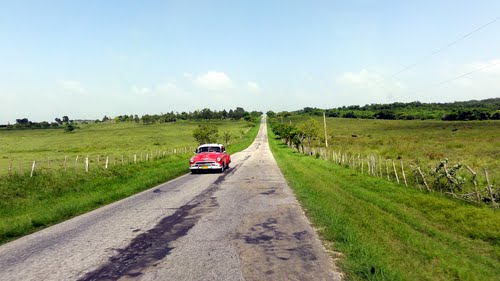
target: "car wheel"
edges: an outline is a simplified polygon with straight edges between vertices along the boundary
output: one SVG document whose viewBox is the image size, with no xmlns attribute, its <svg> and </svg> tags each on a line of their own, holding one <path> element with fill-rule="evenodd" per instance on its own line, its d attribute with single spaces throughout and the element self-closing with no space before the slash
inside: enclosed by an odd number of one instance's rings
<svg viewBox="0 0 500 281">
<path fill-rule="evenodd" d="M 222 168 L 221 166 L 220 172 L 223 173 L 225 169 L 225 163 L 223 163 Z"/>
</svg>

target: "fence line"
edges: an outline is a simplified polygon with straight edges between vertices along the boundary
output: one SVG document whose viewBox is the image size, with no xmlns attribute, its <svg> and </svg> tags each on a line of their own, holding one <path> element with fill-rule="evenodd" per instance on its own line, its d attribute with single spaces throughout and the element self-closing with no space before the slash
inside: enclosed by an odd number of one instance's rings
<svg viewBox="0 0 500 281">
<path fill-rule="evenodd" d="M 434 169 L 422 167 L 418 162 L 406 165 L 414 173 L 414 181 L 407 177 L 404 160 L 400 158 L 401 169 L 399 173 L 394 159 L 385 158 L 375 153 L 369 153 L 364 156 L 358 153 L 356 158 L 354 153 L 347 152 L 340 150 L 320 148 L 296 148 L 299 152 L 334 163 L 341 166 L 359 171 L 362 174 L 377 177 L 384 178 L 406 187 L 416 187 L 420 190 L 427 192 L 440 192 L 451 196 L 458 199 L 463 200 L 477 204 L 489 204 L 494 208 L 498 207 L 500 199 L 500 190 L 492 185 L 490 181 L 488 170 L 483 168 L 485 188 L 480 189 L 478 181 L 478 174 L 467 165 L 458 163 L 449 168 L 447 159 L 439 162 Z M 471 180 L 467 180 L 468 171 L 471 175 Z M 459 171 L 462 166 L 466 168 L 466 171 Z M 385 177 L 383 173 L 383 166 L 385 163 Z M 471 182 L 468 187 L 467 182 Z"/>
<path fill-rule="evenodd" d="M 108 155 L 103 155 L 100 153 L 96 155 L 82 155 L 80 154 L 71 156 L 67 155 L 56 157 L 50 156 L 41 161 L 38 158 L 32 161 L 12 159 L 8 160 L 8 168 L 0 169 L 0 177 L 18 175 L 25 175 L 29 177 L 35 177 L 37 172 L 76 171 L 84 171 L 88 173 L 94 168 L 108 169 L 112 166 L 116 166 L 118 162 L 121 166 L 137 164 L 138 162 L 153 161 L 159 160 L 171 155 L 185 154 L 195 149 L 191 147 L 182 147 L 165 150 L 149 150 L 145 152 L 133 153 L 133 159 L 131 159 L 132 154 L 128 152 L 128 158 L 126 158 L 124 153 L 112 153 Z M 24 167 L 29 167 L 27 174 L 24 173 Z M 75 159 L 71 166 L 71 159 Z M 140 153 L 141 159 L 137 156 Z"/>
</svg>

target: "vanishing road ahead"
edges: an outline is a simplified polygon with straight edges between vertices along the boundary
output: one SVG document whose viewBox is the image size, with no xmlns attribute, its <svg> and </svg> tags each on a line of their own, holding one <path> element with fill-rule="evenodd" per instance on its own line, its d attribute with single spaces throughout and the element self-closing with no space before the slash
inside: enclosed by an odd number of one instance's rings
<svg viewBox="0 0 500 281">
<path fill-rule="evenodd" d="M 257 137 L 253 144 L 245 150 L 232 156 L 232 167 L 223 174 L 189 174 L 141 193 L 4 245 L 0 247 L 0 280 L 340 280 L 340 276 L 307 220 L 282 175 L 270 151 L 267 140 L 267 131 L 264 117 Z"/>
</svg>

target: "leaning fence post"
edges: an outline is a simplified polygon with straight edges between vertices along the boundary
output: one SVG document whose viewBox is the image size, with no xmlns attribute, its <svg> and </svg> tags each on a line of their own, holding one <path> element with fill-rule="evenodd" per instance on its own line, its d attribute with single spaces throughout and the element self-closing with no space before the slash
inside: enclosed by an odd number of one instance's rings
<svg viewBox="0 0 500 281">
<path fill-rule="evenodd" d="M 478 205 L 481 203 L 481 197 L 478 191 L 477 180 L 477 173 L 473 170 L 467 165 L 465 165 L 466 167 L 472 175 L 473 183 L 474 185 L 476 198 Z"/>
<path fill-rule="evenodd" d="M 400 183 L 399 179 L 395 165 L 395 163 L 393 159 L 392 162 L 393 168 L 395 175 L 398 185 Z"/>
<path fill-rule="evenodd" d="M 485 175 L 487 183 L 487 189 L 492 203 L 492 207 L 495 208 L 496 208 L 496 204 L 495 199 L 493 196 L 493 195 L 489 179 L 488 172 L 486 168 L 483 168 L 484 170 Z"/>
<path fill-rule="evenodd" d="M 406 187 L 408 186 L 405 174 L 403 160 L 401 160 L 401 165 L 402 173 L 404 181 Z"/>
<path fill-rule="evenodd" d="M 36 161 L 33 161 L 31 170 L 30 177 L 33 177 L 34 171 L 35 171 Z"/>
<path fill-rule="evenodd" d="M 108 169 L 109 157 L 110 156 L 106 156 L 105 169 Z"/>
<path fill-rule="evenodd" d="M 424 184 L 425 185 L 428 192 L 430 192 L 431 191 L 427 183 L 424 175 L 420 168 L 421 167 L 417 167 L 417 170 L 420 174 L 423 180 Z"/>
</svg>

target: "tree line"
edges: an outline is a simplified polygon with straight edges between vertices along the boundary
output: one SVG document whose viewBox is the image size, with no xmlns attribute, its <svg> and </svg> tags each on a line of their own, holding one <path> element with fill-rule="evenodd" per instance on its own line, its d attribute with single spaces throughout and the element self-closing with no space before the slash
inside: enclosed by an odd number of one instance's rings
<svg viewBox="0 0 500 281">
<path fill-rule="evenodd" d="M 491 99 L 466 101 L 447 103 L 422 103 L 417 101 L 406 103 L 397 102 L 388 104 L 372 104 L 361 106 L 357 105 L 349 106 L 344 106 L 325 110 L 312 107 L 305 107 L 300 110 L 289 112 L 285 111 L 276 113 L 271 111 L 267 112 L 269 117 L 286 117 L 292 115 L 299 115 L 322 116 L 324 111 L 327 117 L 346 118 L 377 119 L 400 120 L 413 120 L 417 119 L 422 120 L 433 119 L 437 120 L 454 121 L 485 120 L 500 120 L 500 98 L 493 98 Z"/>
<path fill-rule="evenodd" d="M 179 120 L 222 120 L 226 119 L 237 120 L 243 119 L 252 122 L 264 113 L 257 111 L 253 111 L 249 112 L 240 106 L 235 109 L 217 111 L 207 108 L 200 110 L 196 110 L 192 112 L 176 112 L 164 113 L 151 115 L 147 114 L 140 116 L 136 114 L 126 115 L 121 115 L 114 117 L 109 117 L 105 115 L 102 119 L 90 120 L 70 120 L 68 116 L 64 116 L 61 118 L 55 118 L 53 122 L 41 121 L 43 122 L 35 122 L 31 121 L 27 118 L 16 119 L 16 124 L 0 125 L 0 128 L 13 129 L 38 129 L 61 128 L 71 131 L 75 128 L 75 123 L 100 123 L 105 122 L 109 123 L 132 122 L 144 124 L 164 123 L 175 122 Z"/>
</svg>

